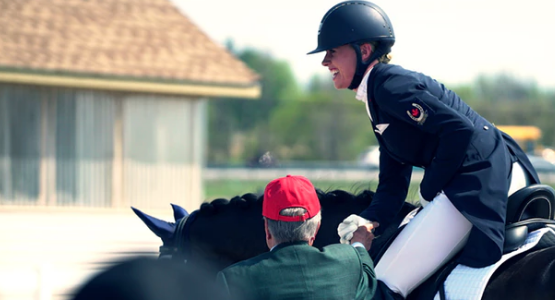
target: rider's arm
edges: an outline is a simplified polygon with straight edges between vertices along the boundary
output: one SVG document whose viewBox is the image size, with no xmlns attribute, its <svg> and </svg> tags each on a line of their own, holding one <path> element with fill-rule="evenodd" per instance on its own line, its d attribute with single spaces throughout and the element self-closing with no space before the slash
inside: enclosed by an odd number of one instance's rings
<svg viewBox="0 0 555 300">
<path fill-rule="evenodd" d="M 395 118 L 424 132 L 437 136 L 439 141 L 432 161 L 426 168 L 420 187 L 422 196 L 429 201 L 435 197 L 453 177 L 464 160 L 474 130 L 474 126 L 470 119 L 458 110 L 451 107 L 461 105 L 462 101 L 455 95 L 443 96 L 442 100 L 429 92 L 426 86 L 415 77 L 409 76 L 394 75 L 387 77 L 380 89 L 375 90 L 375 99 L 380 108 Z"/>
<path fill-rule="evenodd" d="M 379 183 L 377 189 L 370 206 L 359 215 L 368 220 L 379 223 L 380 227 L 376 228 L 376 235 L 380 235 L 382 230 L 388 226 L 388 225 L 398 213 L 402 207 L 407 195 L 412 171 L 412 166 L 398 162 L 392 158 L 384 151 L 380 151 L 380 164 Z"/>
</svg>

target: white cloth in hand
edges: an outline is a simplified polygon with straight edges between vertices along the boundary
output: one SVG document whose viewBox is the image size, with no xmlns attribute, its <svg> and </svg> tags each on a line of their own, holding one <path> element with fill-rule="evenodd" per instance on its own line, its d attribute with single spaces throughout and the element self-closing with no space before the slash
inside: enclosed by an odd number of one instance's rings
<svg viewBox="0 0 555 300">
<path fill-rule="evenodd" d="M 357 229 L 360 226 L 371 223 L 370 221 L 357 215 L 352 214 L 341 222 L 337 229 L 338 234 L 340 238 L 340 243 L 345 244 L 350 244 L 350 240 L 352 239 L 354 233 Z"/>
</svg>

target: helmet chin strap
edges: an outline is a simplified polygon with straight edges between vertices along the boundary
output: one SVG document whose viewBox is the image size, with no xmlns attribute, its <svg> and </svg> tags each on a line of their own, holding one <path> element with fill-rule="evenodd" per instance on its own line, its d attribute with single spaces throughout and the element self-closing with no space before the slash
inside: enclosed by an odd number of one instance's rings
<svg viewBox="0 0 555 300">
<path fill-rule="evenodd" d="M 355 51 L 357 58 L 357 64 L 354 76 L 348 88 L 353 90 L 358 88 L 363 78 L 368 66 L 375 60 L 385 54 L 390 52 L 391 46 L 384 43 L 380 43 L 373 53 L 371 55 L 369 59 L 365 62 L 362 60 L 362 56 L 360 46 L 356 43 L 351 44 L 351 45 Z"/>
</svg>

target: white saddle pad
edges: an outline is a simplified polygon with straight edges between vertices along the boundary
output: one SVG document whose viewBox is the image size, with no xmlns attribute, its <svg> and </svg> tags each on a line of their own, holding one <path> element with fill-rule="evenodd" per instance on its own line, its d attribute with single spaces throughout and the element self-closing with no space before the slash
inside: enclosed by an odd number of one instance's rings
<svg viewBox="0 0 555 300">
<path fill-rule="evenodd" d="M 531 232 L 521 247 L 514 251 L 506 254 L 495 264 L 484 268 L 471 268 L 463 265 L 459 265 L 450 273 L 445 282 L 445 295 L 448 300 L 480 300 L 487 284 L 489 280 L 497 268 L 509 259 L 534 247 L 539 241 L 544 234 L 550 231 L 555 234 L 555 231 L 549 228 L 541 228 L 541 229 Z M 435 295 L 434 300 L 440 300 L 439 292 Z"/>
</svg>

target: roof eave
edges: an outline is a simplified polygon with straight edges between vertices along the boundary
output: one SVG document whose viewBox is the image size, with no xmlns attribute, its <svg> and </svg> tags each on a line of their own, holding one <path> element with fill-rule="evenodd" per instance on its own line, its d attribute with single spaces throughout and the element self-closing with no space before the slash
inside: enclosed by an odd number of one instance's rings
<svg viewBox="0 0 555 300">
<path fill-rule="evenodd" d="M 37 74 L 18 72 L 0 71 L 0 82 L 6 82 L 24 84 L 47 86 L 55 86 L 71 88 L 76 88 L 131 92 L 164 94 L 205 97 L 219 97 L 250 98 L 255 99 L 260 97 L 261 91 L 260 85 L 256 82 L 251 85 L 229 85 L 213 83 L 208 84 L 202 83 L 184 82 L 172 82 L 140 81 L 125 79 L 119 79 L 99 78 L 79 76 L 67 76 L 47 74 Z"/>
</svg>

